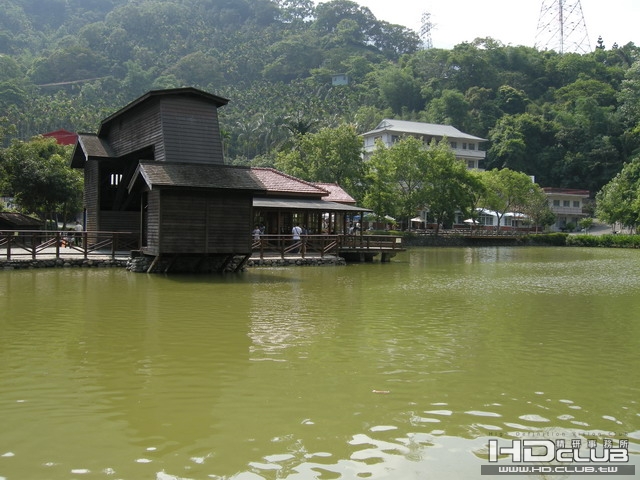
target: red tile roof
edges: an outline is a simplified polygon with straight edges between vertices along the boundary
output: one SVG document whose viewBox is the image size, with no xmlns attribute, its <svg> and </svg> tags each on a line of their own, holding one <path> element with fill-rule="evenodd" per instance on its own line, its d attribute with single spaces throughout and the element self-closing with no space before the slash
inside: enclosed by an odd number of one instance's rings
<svg viewBox="0 0 640 480">
<path fill-rule="evenodd" d="M 63 145 L 71 145 L 75 144 L 78 137 L 78 134 L 62 129 L 60 129 L 55 131 L 49 132 L 42 134 L 42 136 L 55 138 L 58 144 Z"/>
<path fill-rule="evenodd" d="M 355 205 L 356 203 L 355 199 L 351 196 L 337 184 L 333 183 L 322 183 L 314 182 L 314 185 L 323 189 L 329 192 L 329 195 L 323 198 L 323 200 L 346 204 L 351 204 Z"/>
<path fill-rule="evenodd" d="M 253 172 L 266 189 L 268 195 L 278 194 L 323 197 L 329 195 L 329 192 L 323 188 L 306 181 L 302 180 L 279 171 L 272 168 L 252 167 Z"/>
</svg>

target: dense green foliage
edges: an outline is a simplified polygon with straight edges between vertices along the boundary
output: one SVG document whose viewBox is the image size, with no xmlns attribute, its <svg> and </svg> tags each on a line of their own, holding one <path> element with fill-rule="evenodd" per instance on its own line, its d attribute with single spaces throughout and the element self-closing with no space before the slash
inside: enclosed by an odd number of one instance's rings
<svg viewBox="0 0 640 480">
<path fill-rule="evenodd" d="M 0 190 L 13 196 L 23 212 L 36 214 L 43 221 L 49 219 L 61 220 L 64 225 L 69 218 L 75 218 L 76 213 L 82 210 L 82 199 L 83 181 L 81 172 L 69 168 L 71 148 L 59 145 L 54 139 L 41 137 L 28 142 L 15 141 L 0 153 Z"/>
<path fill-rule="evenodd" d="M 195 86 L 232 100 L 221 112 L 227 162 L 236 164 L 275 165 L 277 157 L 295 167 L 299 136 L 349 124 L 357 134 L 372 129 L 383 117 L 451 124 L 463 131 L 487 139 L 487 169 L 507 167 L 533 176 L 540 185 L 588 189 L 595 193 L 640 152 L 640 49 L 632 43 L 599 48 L 588 54 L 563 54 L 522 46 L 505 46 L 497 39 L 486 38 L 460 44 L 452 49 L 422 49 L 416 32 L 376 19 L 368 9 L 348 0 L 333 0 L 316 5 L 309 0 L 0 0 L 0 139 L 7 146 L 13 138 L 26 139 L 58 128 L 94 132 L 103 118 L 150 89 Z M 367 194 L 358 182 L 341 178 L 342 182 L 359 201 Z M 349 85 L 332 86 L 332 74 L 348 74 Z M 377 202 L 385 202 L 386 193 L 381 191 Z M 345 165 L 345 176 L 354 169 Z M 328 152 L 316 147 L 318 156 Z"/>
<path fill-rule="evenodd" d="M 609 182 L 600 190 L 596 196 L 597 204 L 597 214 L 600 219 L 610 224 L 617 224 L 634 229 L 640 224 L 640 158 L 636 158 L 632 162 L 625 164 L 621 171 Z"/>
<path fill-rule="evenodd" d="M 640 248 L 640 236 L 636 235 L 618 235 L 608 234 L 606 235 L 568 235 L 566 239 L 566 246 L 592 247 L 621 248 Z"/>
</svg>

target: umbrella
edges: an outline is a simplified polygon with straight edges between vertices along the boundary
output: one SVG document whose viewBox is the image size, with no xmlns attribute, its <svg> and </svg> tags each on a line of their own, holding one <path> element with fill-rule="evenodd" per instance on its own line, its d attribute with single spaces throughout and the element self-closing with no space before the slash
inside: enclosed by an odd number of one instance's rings
<svg viewBox="0 0 640 480">
<path fill-rule="evenodd" d="M 462 222 L 469 224 L 478 224 L 480 223 L 476 220 L 471 218 L 467 219 L 466 219 Z"/>
</svg>

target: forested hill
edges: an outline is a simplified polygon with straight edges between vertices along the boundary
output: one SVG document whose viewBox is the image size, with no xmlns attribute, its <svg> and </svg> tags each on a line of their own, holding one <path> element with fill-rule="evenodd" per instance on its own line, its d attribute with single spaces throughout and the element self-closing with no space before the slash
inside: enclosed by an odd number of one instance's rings
<svg viewBox="0 0 640 480">
<path fill-rule="evenodd" d="M 378 19 L 366 8 L 348 0 L 334 0 L 316 5 L 310 0 L 0 0 L 0 140 L 23 139 L 58 128 L 95 132 L 100 120 L 150 89 L 193 86 L 230 99 L 229 105 L 220 110 L 229 162 L 271 165 L 277 152 L 291 147 L 293 136 L 347 123 L 354 125 L 360 133 L 370 129 L 383 118 L 390 117 L 452 125 L 465 132 L 489 139 L 487 167 L 507 167 L 534 175 L 541 185 L 599 190 L 638 150 L 640 143 L 640 49 L 632 43 L 606 46 L 606 38 L 592 54 L 561 54 L 522 46 L 505 46 L 496 38 L 477 39 L 448 50 L 422 48 L 417 32 Z M 348 74 L 349 85 L 332 86 L 332 74 Z"/>
</svg>

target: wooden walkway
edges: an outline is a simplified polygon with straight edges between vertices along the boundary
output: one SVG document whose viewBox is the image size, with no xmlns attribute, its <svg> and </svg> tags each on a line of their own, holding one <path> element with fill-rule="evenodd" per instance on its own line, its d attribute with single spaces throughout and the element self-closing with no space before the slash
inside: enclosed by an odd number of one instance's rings
<svg viewBox="0 0 640 480">
<path fill-rule="evenodd" d="M 139 250 L 138 234 L 126 232 L 79 232 L 53 231 L 0 231 L 0 261 L 21 260 L 75 259 L 104 258 L 118 259 L 129 258 L 132 250 Z M 403 250 L 402 237 L 385 235 L 303 235 L 301 240 L 295 241 L 289 235 L 261 235 L 259 239 L 253 239 L 251 259 L 283 258 L 333 258 L 342 257 L 349 261 L 370 261 L 378 255 L 384 263 Z"/>
<path fill-rule="evenodd" d="M 130 257 L 130 251 L 138 248 L 138 235 L 127 232 L 79 232 L 57 231 L 0 231 L 0 260 L 26 260 L 72 258 L 78 259 L 101 258 L 121 259 Z"/>
<path fill-rule="evenodd" d="M 279 257 L 283 259 L 287 257 L 298 257 L 302 258 L 315 257 L 325 258 L 325 256 L 342 257 L 349 261 L 370 261 L 376 256 L 380 255 L 383 262 L 387 261 L 398 253 L 404 250 L 401 237 L 385 235 L 303 235 L 300 240 L 294 241 L 291 235 L 270 235 L 264 234 L 258 239 L 254 238 L 252 245 L 252 257 L 261 259 Z"/>
</svg>

